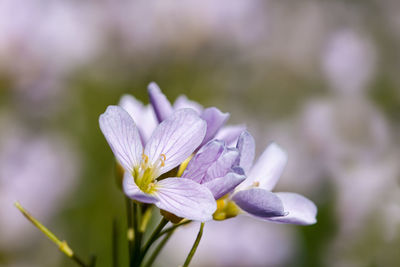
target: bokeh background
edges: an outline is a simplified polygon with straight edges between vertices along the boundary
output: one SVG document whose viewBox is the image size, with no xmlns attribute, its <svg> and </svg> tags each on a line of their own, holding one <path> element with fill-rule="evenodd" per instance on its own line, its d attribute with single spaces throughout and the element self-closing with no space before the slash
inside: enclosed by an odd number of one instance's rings
<svg viewBox="0 0 400 267">
<path fill-rule="evenodd" d="M 99 129 L 98 117 L 108 105 L 118 103 L 120 96 L 128 92 L 147 104 L 147 84 L 155 80 L 171 101 L 182 93 L 206 106 L 214 106 L 231 113 L 230 124 L 245 123 L 256 139 L 258 156 L 270 141 L 276 141 L 289 152 L 289 163 L 278 185 L 278 190 L 298 192 L 313 200 L 319 208 L 318 224 L 306 227 L 273 224 L 243 216 L 223 222 L 206 223 L 204 238 L 191 266 L 400 266 L 400 189 L 399 138 L 400 106 L 400 1 L 370 0 L 231 1 L 227 0 L 154 1 L 0 0 L 0 266 L 75 266 L 23 218 L 12 205 L 17 199 L 85 259 L 93 252 L 98 256 L 98 266 L 111 266 L 112 222 L 116 222 L 120 234 L 119 251 L 121 264 L 127 264 L 124 199 L 115 182 L 113 155 Z M 156 266 L 177 266 L 182 263 L 194 239 L 198 225 L 177 231 Z"/>
</svg>

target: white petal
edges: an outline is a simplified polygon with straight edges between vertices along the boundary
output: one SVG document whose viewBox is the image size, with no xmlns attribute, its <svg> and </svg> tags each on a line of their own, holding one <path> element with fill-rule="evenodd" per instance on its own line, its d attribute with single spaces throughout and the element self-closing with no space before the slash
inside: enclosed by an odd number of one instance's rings
<svg viewBox="0 0 400 267">
<path fill-rule="evenodd" d="M 167 172 L 177 166 L 190 156 L 195 149 L 197 148 L 204 138 L 206 130 L 206 123 L 198 116 L 194 110 L 190 109 L 180 109 L 174 113 L 160 124 L 156 129 L 145 147 L 145 154 L 149 157 L 150 163 L 155 164 L 160 158 L 163 153 L 166 159 L 165 164 L 160 170 L 160 174 Z"/>
<path fill-rule="evenodd" d="M 156 185 L 157 191 L 154 193 L 159 200 L 156 204 L 159 208 L 172 213 L 179 217 L 186 218 L 190 220 L 205 221 L 212 219 L 212 215 L 216 209 L 216 202 L 213 195 L 209 189 L 189 179 L 181 178 L 168 178 L 158 182 Z"/>
<path fill-rule="evenodd" d="M 317 208 L 315 204 L 311 201 L 303 196 L 295 193 L 282 192 L 280 193 L 275 193 L 281 200 L 283 204 L 284 210 L 288 215 L 280 217 L 268 218 L 268 220 L 276 222 L 293 224 L 304 225 L 308 225 L 316 223 Z"/>
<path fill-rule="evenodd" d="M 272 142 L 265 150 L 255 164 L 251 169 L 246 180 L 239 186 L 240 190 L 252 185 L 255 181 L 259 183 L 259 188 L 262 188 L 271 191 L 274 187 L 278 181 L 282 173 L 287 162 L 287 154 L 276 144 Z"/>
<path fill-rule="evenodd" d="M 138 130 L 131 116 L 122 108 L 118 106 L 109 106 L 104 113 L 100 116 L 99 121 L 100 127 L 115 156 L 119 162 L 124 168 L 126 170 L 132 172 L 134 167 L 139 165 L 141 160 L 143 149 Z"/>
</svg>

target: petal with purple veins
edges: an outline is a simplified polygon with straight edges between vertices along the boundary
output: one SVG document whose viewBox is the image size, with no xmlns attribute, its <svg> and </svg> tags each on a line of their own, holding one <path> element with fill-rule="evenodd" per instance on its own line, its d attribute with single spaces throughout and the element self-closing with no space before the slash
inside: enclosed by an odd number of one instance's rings
<svg viewBox="0 0 400 267">
<path fill-rule="evenodd" d="M 180 109 L 158 125 L 153 134 L 146 145 L 144 153 L 149 157 L 149 162 L 154 165 L 161 159 L 164 161 L 160 170 L 160 175 L 172 169 L 177 166 L 190 156 L 193 151 L 197 148 L 204 138 L 206 130 L 206 123 L 198 116 L 194 110 L 190 109 Z"/>
<path fill-rule="evenodd" d="M 167 211 L 179 217 L 186 218 L 190 220 L 205 221 L 212 219 L 212 215 L 216 209 L 216 202 L 212 194 L 208 188 L 189 179 L 181 178 L 168 178 L 158 182 L 156 185 L 156 190 L 155 194 L 159 200 L 156 204 L 159 208 Z"/>
<path fill-rule="evenodd" d="M 217 160 L 224 150 L 224 142 L 217 140 L 212 140 L 200 149 L 196 154 L 190 161 L 187 167 L 182 175 L 182 177 L 190 179 L 199 183 L 201 183 L 209 167 Z"/>
<path fill-rule="evenodd" d="M 232 197 L 232 199 L 240 208 L 248 213 L 257 217 L 266 218 L 279 216 L 283 216 L 285 214 L 282 202 L 280 198 L 270 191 L 259 188 L 250 188 L 252 189 L 243 190 L 236 192 Z"/>
<path fill-rule="evenodd" d="M 246 173 L 248 173 L 253 163 L 255 152 L 255 141 L 253 137 L 249 132 L 245 131 L 243 131 L 240 135 L 236 146 L 238 149 L 240 153 L 240 159 L 239 166 L 241 166 L 245 172 Z"/>
<path fill-rule="evenodd" d="M 139 165 L 141 160 L 143 149 L 138 130 L 131 116 L 122 108 L 118 106 L 108 106 L 105 112 L 100 116 L 99 121 L 100 127 L 115 156 L 119 162 L 127 171 L 132 172 L 133 168 Z"/>
<path fill-rule="evenodd" d="M 246 177 L 244 175 L 240 175 L 232 172 L 227 174 L 223 177 L 219 177 L 212 180 L 203 184 L 205 186 L 210 189 L 210 190 L 213 194 L 215 199 L 218 199 L 222 197 L 232 191 L 233 191 L 236 186 L 245 180 Z"/>
<path fill-rule="evenodd" d="M 151 82 L 148 86 L 148 92 L 151 104 L 153 106 L 155 114 L 159 122 L 161 122 L 171 115 L 173 111 L 173 109 L 169 101 L 166 97 L 161 91 L 159 87 L 155 82 Z"/>
<path fill-rule="evenodd" d="M 152 133 L 156 127 L 158 123 L 156 118 L 154 114 L 153 108 L 149 105 L 144 106 L 143 104 L 131 95 L 123 95 L 119 101 L 119 105 L 128 112 L 136 123 L 144 145 L 149 139 Z"/>
<path fill-rule="evenodd" d="M 316 223 L 317 208 L 315 204 L 311 201 L 303 196 L 295 193 L 282 192 L 280 193 L 275 193 L 281 200 L 283 204 L 284 211 L 288 213 L 286 216 L 280 217 L 268 218 L 268 220 L 276 222 L 292 224 L 303 225 L 308 225 Z"/>
<path fill-rule="evenodd" d="M 212 180 L 216 178 L 225 176 L 227 173 L 231 171 L 233 165 L 235 165 L 239 156 L 239 151 L 235 148 L 226 148 L 220 157 L 211 165 L 207 171 L 206 175 L 202 181 L 201 183 L 204 183 Z"/>
</svg>

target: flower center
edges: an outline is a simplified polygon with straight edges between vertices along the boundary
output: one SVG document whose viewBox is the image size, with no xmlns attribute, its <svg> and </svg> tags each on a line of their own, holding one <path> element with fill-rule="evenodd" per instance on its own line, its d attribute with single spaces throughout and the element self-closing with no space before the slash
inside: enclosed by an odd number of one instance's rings
<svg viewBox="0 0 400 267">
<path fill-rule="evenodd" d="M 142 159 L 139 165 L 134 168 L 132 174 L 134 178 L 135 182 L 142 191 L 146 193 L 151 193 L 155 191 L 156 183 L 156 179 L 160 174 L 161 168 L 165 166 L 165 162 L 166 158 L 165 154 L 160 154 L 159 158 L 153 163 L 149 163 L 149 158 L 146 154 L 142 154 Z"/>
</svg>

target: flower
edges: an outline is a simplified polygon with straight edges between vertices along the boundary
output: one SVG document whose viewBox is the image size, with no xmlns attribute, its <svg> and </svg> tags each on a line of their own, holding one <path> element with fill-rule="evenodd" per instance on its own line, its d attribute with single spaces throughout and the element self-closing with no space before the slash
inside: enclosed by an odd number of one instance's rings
<svg viewBox="0 0 400 267">
<path fill-rule="evenodd" d="M 298 194 L 286 192 L 272 193 L 271 191 L 279 180 L 287 161 L 287 155 L 277 144 L 273 143 L 267 147 L 254 166 L 251 165 L 254 157 L 255 143 L 253 137 L 246 131 L 239 136 L 238 148 L 241 153 L 240 164 L 247 174 L 246 180 L 237 187 L 231 198 L 240 208 L 250 214 L 263 219 L 276 222 L 304 225 L 307 225 L 316 223 L 316 218 L 317 208 L 313 202 Z"/>
<path fill-rule="evenodd" d="M 144 148 L 142 144 L 137 126 L 131 116 L 122 108 L 118 106 L 109 106 L 99 119 L 100 127 L 114 154 L 125 170 L 123 188 L 126 195 L 132 199 L 146 203 L 152 203 L 161 209 L 182 217 L 192 220 L 205 221 L 211 219 L 211 215 L 216 209 L 216 204 L 213 195 L 206 187 L 188 179 L 174 177 L 156 180 L 161 175 L 173 169 L 190 156 L 202 141 L 206 131 L 206 124 L 192 109 L 179 109 L 157 126 Z"/>
<path fill-rule="evenodd" d="M 219 135 L 219 131 L 223 129 L 222 127 L 229 118 L 230 114 L 228 113 L 222 113 L 219 109 L 212 107 L 203 109 L 201 105 L 193 101 L 188 100 L 184 95 L 177 98 L 173 107 L 156 83 L 151 82 L 148 87 L 149 98 L 157 118 L 159 122 L 165 120 L 174 110 L 178 110 L 182 108 L 190 108 L 196 111 L 202 119 L 206 120 L 207 126 L 207 131 L 204 139 L 200 146 L 204 145 L 215 137 L 222 140 L 226 141 L 228 144 L 235 141 L 240 133 L 246 128 L 242 125 L 238 125 L 226 127 L 223 132 Z"/>
<path fill-rule="evenodd" d="M 243 170 L 237 166 L 239 159 L 239 150 L 236 148 L 228 148 L 223 141 L 217 140 L 212 140 L 202 147 L 190 161 L 182 176 L 184 178 L 190 179 L 209 188 L 213 194 L 215 199 L 218 199 L 230 192 L 239 184 L 245 180 L 245 176 Z"/>
</svg>

